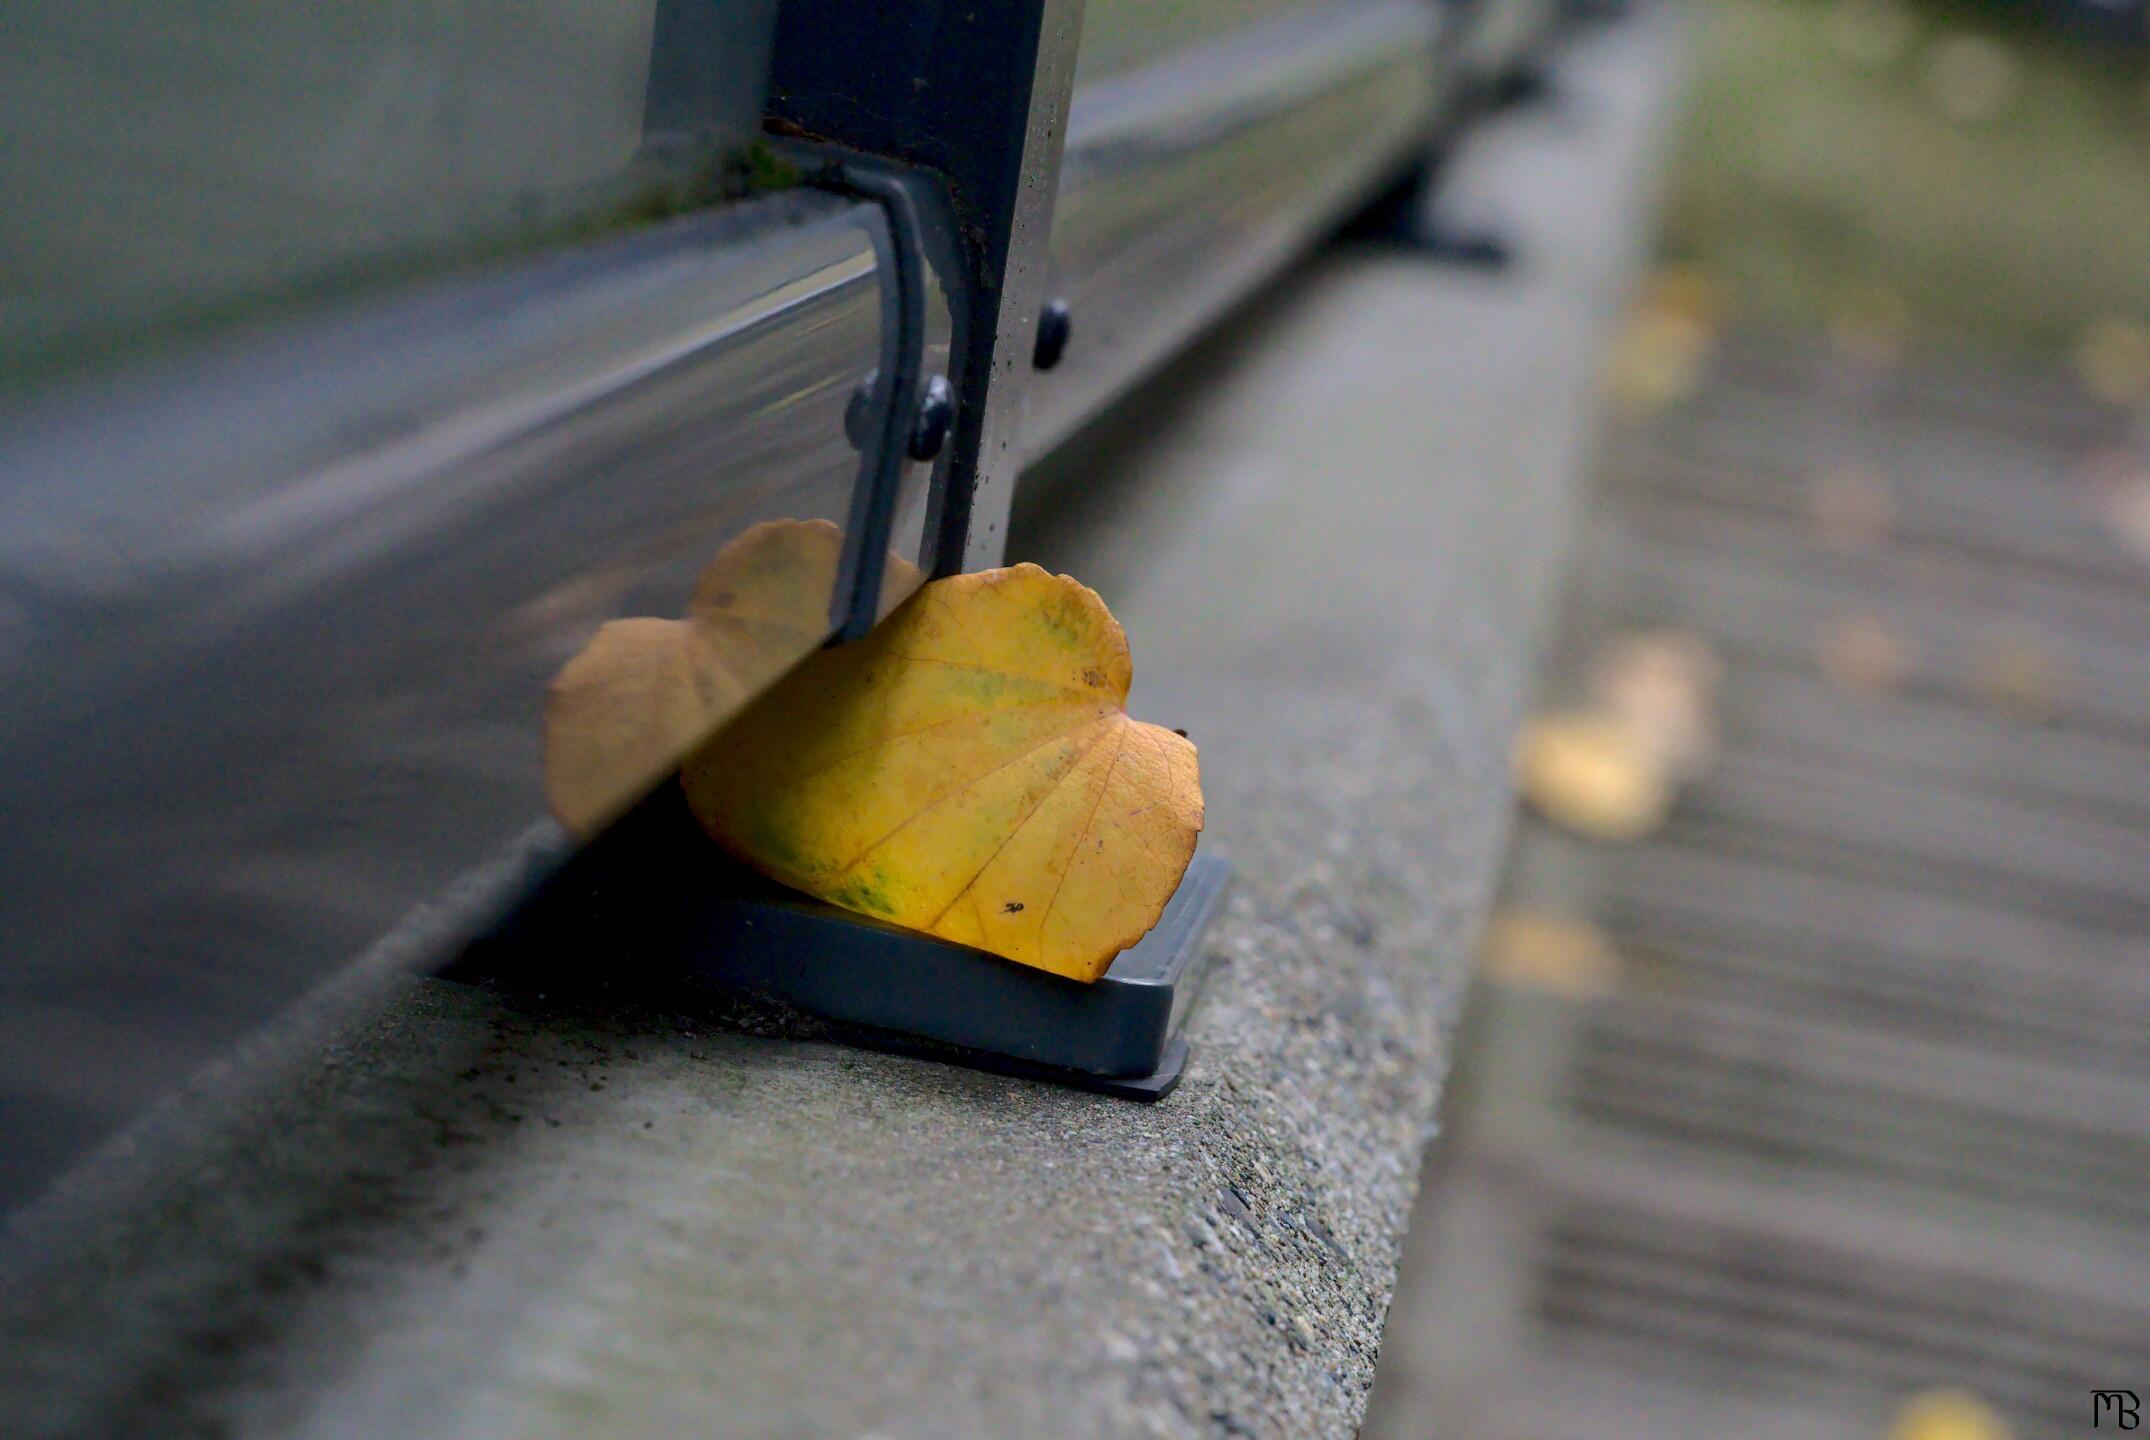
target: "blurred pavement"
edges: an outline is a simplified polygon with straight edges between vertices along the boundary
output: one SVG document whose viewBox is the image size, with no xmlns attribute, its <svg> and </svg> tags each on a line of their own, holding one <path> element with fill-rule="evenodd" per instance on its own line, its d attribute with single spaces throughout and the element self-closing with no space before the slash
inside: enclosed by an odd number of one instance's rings
<svg viewBox="0 0 2150 1440">
<path fill-rule="evenodd" d="M 2142 525 L 2150 468 L 2126 412 L 2091 400 L 2063 368 L 1904 360 L 1876 349 L 1735 334 L 1658 398 L 1670 407 L 1613 432 L 1606 446 L 1548 704 L 1574 704 L 1621 636 L 1673 637 L 1722 666 L 1718 753 L 1656 831 L 1631 843 L 1586 840 L 1541 817 L 1524 825 L 1446 1111 L 1451 1132 L 1432 1162 L 1410 1235 L 1367 1435 L 1475 1440 L 2036 1436 L 2089 1433 L 2094 1388 L 2150 1389 L 2150 554 Z"/>
</svg>

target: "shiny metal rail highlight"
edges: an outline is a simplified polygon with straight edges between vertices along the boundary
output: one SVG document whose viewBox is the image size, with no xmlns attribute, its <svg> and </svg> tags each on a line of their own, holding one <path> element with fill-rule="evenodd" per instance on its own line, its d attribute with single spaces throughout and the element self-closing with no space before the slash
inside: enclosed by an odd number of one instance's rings
<svg viewBox="0 0 2150 1440">
<path fill-rule="evenodd" d="M 1370 190 L 1408 165 L 1441 101 L 1443 9 L 1422 0 L 1351 0 L 1294 10 L 1077 86 L 1051 248 L 1053 294 L 1069 301 L 1074 335 L 1063 362 L 1034 382 L 1024 434 L 1024 451 L 1034 459 L 1053 447 L 1319 236 Z"/>
<path fill-rule="evenodd" d="M 882 359 L 885 223 L 879 208 L 803 192 L 686 220 L 514 272 L 160 369 L 93 397 L 7 417 L 0 442 L 0 925 L 8 946 L 0 972 L 0 1205 L 20 1197 L 70 1155 L 370 948 L 459 879 L 540 829 L 539 709 L 551 676 L 607 619 L 679 615 L 702 565 L 753 524 L 778 518 L 847 522 L 862 459 L 845 434 L 845 407 Z M 924 533 L 926 466 L 909 465 L 897 512 L 898 552 L 915 558 Z M 935 294 L 928 367 L 945 366 L 946 308 Z"/>
</svg>

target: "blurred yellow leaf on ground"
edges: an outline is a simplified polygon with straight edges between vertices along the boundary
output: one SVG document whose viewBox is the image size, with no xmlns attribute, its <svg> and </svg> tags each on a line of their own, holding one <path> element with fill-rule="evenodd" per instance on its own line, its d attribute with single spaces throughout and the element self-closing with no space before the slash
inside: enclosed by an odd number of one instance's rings
<svg viewBox="0 0 2150 1440">
<path fill-rule="evenodd" d="M 1668 628 L 1629 631 L 1608 639 L 1593 655 L 1588 666 L 1588 690 L 1596 708 L 1625 725 L 1657 766 L 1676 782 L 1692 782 L 1710 770 L 1719 744 L 1718 695 L 1724 666 L 1711 645 L 1697 634 Z"/>
<path fill-rule="evenodd" d="M 1513 988 L 1537 990 L 1577 999 L 1591 998 L 1611 992 L 1619 974 L 1619 957 L 1601 930 L 1587 921 L 1538 910 L 1503 907 L 1491 917 L 1481 951 L 1481 972 L 1492 981 Z"/>
<path fill-rule="evenodd" d="M 1663 765 L 1631 727 L 1612 715 L 1578 710 L 1535 716 L 1525 728 L 1517 754 L 1517 778 L 1524 797 L 1547 819 L 1589 839 L 1632 842 L 1654 832 L 1669 815 L 1674 789 Z"/>
<path fill-rule="evenodd" d="M 1695 392 L 1721 332 L 1727 305 L 1721 288 L 1708 275 L 1692 267 L 1665 266 L 1646 283 L 1607 359 L 1606 385 L 1613 401 L 1627 411 L 1648 414 L 1683 401 Z"/>
<path fill-rule="evenodd" d="M 2013 1431 L 1997 1413 L 1975 1395 L 1962 1390 L 1937 1390 L 1913 1397 L 1898 1412 L 1886 1434 L 1885 1440 L 2013 1440 Z"/>
</svg>

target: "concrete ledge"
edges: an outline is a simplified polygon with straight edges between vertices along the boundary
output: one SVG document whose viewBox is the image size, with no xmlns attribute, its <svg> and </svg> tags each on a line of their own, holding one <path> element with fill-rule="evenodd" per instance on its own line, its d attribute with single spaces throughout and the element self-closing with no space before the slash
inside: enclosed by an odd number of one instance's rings
<svg viewBox="0 0 2150 1440">
<path fill-rule="evenodd" d="M 1601 333 L 1629 281 L 1670 40 L 1664 24 L 1644 19 L 1579 47 L 1558 108 L 1507 122 L 1464 158 L 1459 188 L 1514 224 L 1527 258 L 1515 277 L 1479 279 L 1368 251 L 1327 255 L 1169 378 L 1130 418 L 1058 466 L 1050 517 L 1018 536 L 1015 552 L 1089 579 L 1111 600 L 1135 640 L 1138 715 L 1189 729 L 1201 747 L 1214 839 L 1240 867 L 1180 1092 L 1154 1108 L 836 1046 L 760 1011 L 711 1016 L 638 1000 L 511 1000 L 441 981 L 402 981 L 329 1019 L 304 1019 L 67 1185 L 9 1236 L 0 1309 L 0 1429 L 11 1435 L 546 1436 L 1347 1435 L 1362 1414 L 1466 961 L 1508 831 L 1507 755 L 1561 559 Z"/>
</svg>

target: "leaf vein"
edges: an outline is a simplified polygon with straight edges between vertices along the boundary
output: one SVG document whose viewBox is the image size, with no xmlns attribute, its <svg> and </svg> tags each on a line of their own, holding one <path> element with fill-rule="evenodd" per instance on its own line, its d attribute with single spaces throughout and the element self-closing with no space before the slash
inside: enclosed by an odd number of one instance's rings
<svg viewBox="0 0 2150 1440">
<path fill-rule="evenodd" d="M 1038 934 L 1039 951 L 1042 957 L 1046 931 L 1069 872 L 1073 869 L 1082 839 L 1087 837 L 1097 811 L 1110 787 L 1112 777 L 1125 753 L 1127 733 L 1135 727 L 1130 723 L 1120 727 L 1119 742 L 1112 760 L 1107 767 L 1089 816 L 1077 831 L 1077 848 L 1071 855 L 1069 864 L 1063 868 L 1039 925 Z"/>
<path fill-rule="evenodd" d="M 919 819 L 951 800 L 959 797 L 990 776 L 1015 764 L 1054 743 L 1075 734 L 1083 727 L 1074 726 L 1046 738 L 1018 753 L 958 783 L 910 815 L 831 873 L 832 878 L 849 874 L 861 861 Z M 1101 714 L 1088 723 L 1098 724 L 1111 717 Z M 1080 763 L 1081 755 L 1068 768 Z"/>
<path fill-rule="evenodd" d="M 1083 687 L 991 664 L 891 652 L 887 658 L 912 664 L 927 665 L 985 673 L 1056 689 L 1066 695 L 1081 698 L 1086 693 Z"/>
<path fill-rule="evenodd" d="M 972 895 L 974 911 L 980 916 L 981 935 L 984 929 L 983 910 L 978 908 L 975 890 L 984 870 L 992 865 L 1052 797 L 1081 766 L 1102 742 L 1102 736 L 1093 740 L 1013 827 L 995 851 L 983 861 L 969 881 L 923 928 L 932 931 L 964 895 Z"/>
<path fill-rule="evenodd" d="M 814 779 L 852 760 L 899 741 L 919 736 L 960 721 L 987 719 L 992 715 L 1067 703 L 1058 697 L 1003 706 L 990 713 L 968 710 L 913 729 L 877 737 L 868 743 L 820 765 L 791 777 L 790 783 L 796 784 Z M 1072 726 L 1055 734 L 1070 734 L 1076 727 Z"/>
</svg>

